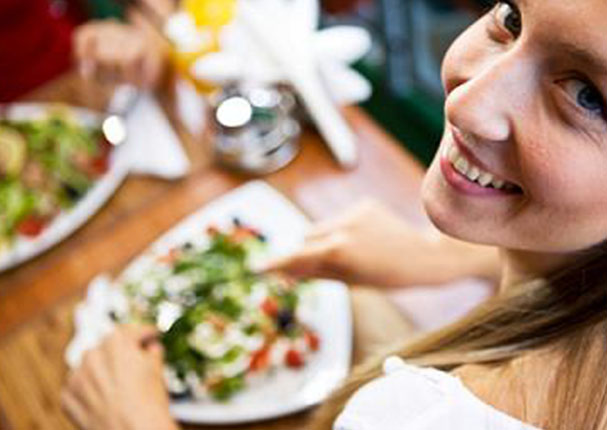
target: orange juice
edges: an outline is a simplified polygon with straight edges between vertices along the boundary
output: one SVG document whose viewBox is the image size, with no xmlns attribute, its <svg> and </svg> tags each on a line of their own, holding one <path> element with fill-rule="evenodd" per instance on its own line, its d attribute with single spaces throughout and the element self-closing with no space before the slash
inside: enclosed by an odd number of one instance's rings
<svg viewBox="0 0 607 430">
<path fill-rule="evenodd" d="M 235 14 L 236 0 L 182 0 L 182 9 L 191 14 L 195 21 L 197 27 L 207 27 L 215 29 L 219 29 L 224 26 L 230 23 Z"/>
<path fill-rule="evenodd" d="M 181 4 L 181 8 L 191 16 L 200 32 L 199 40 L 194 40 L 186 46 L 177 47 L 174 51 L 173 56 L 173 60 L 178 71 L 188 78 L 196 87 L 199 92 L 206 94 L 211 93 L 217 89 L 212 83 L 203 81 L 192 76 L 190 70 L 195 61 L 203 56 L 213 52 L 219 51 L 219 35 L 222 28 L 231 22 L 235 14 L 236 0 L 182 0 Z"/>
</svg>

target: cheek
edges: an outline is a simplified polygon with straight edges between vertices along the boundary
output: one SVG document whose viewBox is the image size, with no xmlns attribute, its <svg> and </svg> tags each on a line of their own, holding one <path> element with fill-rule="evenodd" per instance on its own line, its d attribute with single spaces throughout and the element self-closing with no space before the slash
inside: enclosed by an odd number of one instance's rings
<svg viewBox="0 0 607 430">
<path fill-rule="evenodd" d="M 607 161 L 604 155 L 594 149 L 589 142 L 562 142 L 564 134 L 560 134 L 561 143 L 555 137 L 545 139 L 541 144 L 530 150 L 525 150 L 526 156 L 520 157 L 520 167 L 532 201 L 543 206 L 557 208 L 562 211 L 576 212 L 577 210 L 592 208 L 598 204 L 603 205 L 607 202 L 607 189 L 604 185 L 607 180 Z"/>
<path fill-rule="evenodd" d="M 604 185 L 607 181 L 607 159 L 597 151 L 581 148 L 577 142 L 578 151 L 567 150 L 557 151 L 553 150 L 540 156 L 536 151 L 537 158 L 529 157 L 524 159 L 523 169 L 529 173 L 529 199 L 519 215 L 517 224 L 527 236 L 536 241 L 529 246 L 545 243 L 552 244 L 553 249 L 568 250 L 585 248 L 601 241 L 607 236 L 607 189 Z"/>
</svg>

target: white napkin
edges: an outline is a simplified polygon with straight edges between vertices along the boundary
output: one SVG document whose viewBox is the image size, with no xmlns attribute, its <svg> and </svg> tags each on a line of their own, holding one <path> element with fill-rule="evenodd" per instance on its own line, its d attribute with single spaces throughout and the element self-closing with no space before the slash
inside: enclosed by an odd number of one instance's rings
<svg viewBox="0 0 607 430">
<path fill-rule="evenodd" d="M 75 334 L 65 351 L 65 362 L 72 368 L 78 367 L 85 352 L 98 346 L 107 335 L 112 332 L 115 324 L 110 316 L 111 312 L 120 312 L 127 308 L 126 298 L 121 294 L 119 289 L 113 288 L 110 278 L 106 275 L 100 275 L 89 284 L 87 295 L 84 301 L 77 305 L 74 315 Z"/>
<path fill-rule="evenodd" d="M 186 175 L 190 167 L 189 161 L 182 147 L 179 139 L 166 117 L 154 95 L 148 92 L 142 92 L 126 118 L 128 133 L 128 137 L 125 144 L 128 148 L 129 168 L 130 173 L 155 176 L 167 179 L 177 179 Z"/>
</svg>

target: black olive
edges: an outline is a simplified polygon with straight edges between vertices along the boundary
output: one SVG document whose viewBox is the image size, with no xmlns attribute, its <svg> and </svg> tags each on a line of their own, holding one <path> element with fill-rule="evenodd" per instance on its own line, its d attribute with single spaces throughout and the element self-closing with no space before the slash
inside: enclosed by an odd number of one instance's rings
<svg viewBox="0 0 607 430">
<path fill-rule="evenodd" d="M 193 244 L 190 242 L 186 242 L 182 247 L 182 249 L 188 251 L 186 250 L 191 250 L 193 248 Z"/>
<path fill-rule="evenodd" d="M 187 388 L 184 391 L 180 392 L 169 392 L 170 398 L 173 400 L 184 400 L 188 398 L 192 397 L 191 389 Z"/>
<path fill-rule="evenodd" d="M 240 218 L 236 217 L 233 217 L 232 220 L 234 226 L 236 227 L 240 227 L 242 226 L 242 222 L 241 222 Z"/>
<path fill-rule="evenodd" d="M 295 322 L 294 313 L 290 310 L 287 309 L 279 311 L 277 315 L 276 320 L 278 327 L 282 332 L 287 331 L 294 326 Z"/>
<path fill-rule="evenodd" d="M 83 193 L 77 189 L 68 184 L 64 183 L 62 186 L 68 198 L 72 201 L 76 201 L 80 199 L 83 195 Z"/>
</svg>

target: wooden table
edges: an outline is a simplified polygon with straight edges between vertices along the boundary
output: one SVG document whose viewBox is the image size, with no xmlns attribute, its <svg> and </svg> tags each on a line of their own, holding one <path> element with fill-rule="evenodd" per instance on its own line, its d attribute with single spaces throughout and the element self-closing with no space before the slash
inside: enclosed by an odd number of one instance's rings
<svg viewBox="0 0 607 430">
<path fill-rule="evenodd" d="M 59 404 L 59 393 L 66 374 L 63 358 L 64 349 L 72 333 L 72 312 L 74 305 L 82 296 L 88 282 L 99 272 L 116 273 L 158 236 L 188 214 L 220 195 L 245 182 L 248 178 L 213 165 L 209 152 L 210 136 L 195 136 L 187 133 L 174 114 L 172 98 L 167 91 L 162 100 L 168 115 L 181 138 L 193 164 L 192 172 L 182 180 L 171 182 L 150 178 L 130 177 L 102 211 L 69 239 L 45 254 L 18 268 L 0 275 L 0 430 L 24 430 L 31 429 L 57 430 L 74 428 L 61 411 Z M 345 114 L 360 138 L 361 161 L 356 169 L 347 172 L 338 168 L 315 132 L 306 129 L 302 138 L 302 152 L 290 166 L 265 178 L 268 182 L 287 196 L 313 219 L 321 219 L 338 213 L 359 199 L 370 196 L 383 201 L 410 219 L 421 220 L 418 190 L 423 171 L 421 166 L 359 109 L 350 107 Z M 28 99 L 61 101 L 99 108 L 104 102 L 103 92 L 89 92 L 76 77 L 68 75 L 37 91 Z M 303 429 L 310 414 L 304 413 L 293 417 L 239 428 L 262 429 Z"/>
</svg>

